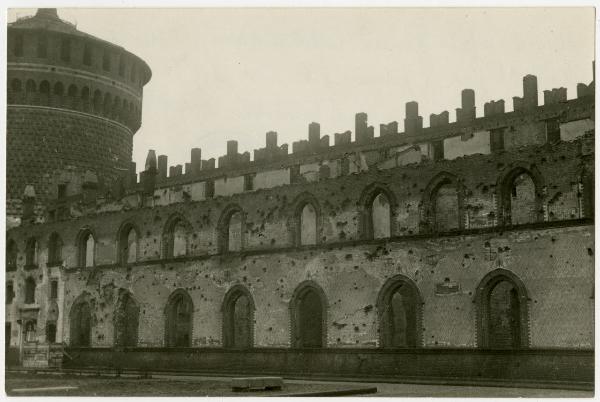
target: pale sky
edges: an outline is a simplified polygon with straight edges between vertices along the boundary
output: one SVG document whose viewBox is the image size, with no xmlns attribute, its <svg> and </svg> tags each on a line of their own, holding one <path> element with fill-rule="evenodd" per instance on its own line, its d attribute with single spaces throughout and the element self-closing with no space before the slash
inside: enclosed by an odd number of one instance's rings
<svg viewBox="0 0 600 402">
<path fill-rule="evenodd" d="M 145 86 L 142 125 L 134 138 L 133 158 L 142 170 L 148 148 L 169 156 L 169 165 L 182 164 L 190 160 L 190 148 L 201 147 L 203 160 L 225 154 L 227 139 L 238 140 L 240 153 L 264 146 L 266 132 L 272 130 L 279 132 L 279 144 L 288 143 L 307 138 L 309 122 L 321 123 L 321 135 L 329 134 L 333 145 L 333 133 L 354 130 L 354 113 L 366 111 L 378 137 L 379 124 L 397 120 L 402 132 L 405 102 L 416 100 L 425 125 L 429 126 L 429 114 L 449 110 L 451 122 L 455 120 L 455 108 L 460 107 L 460 91 L 465 88 L 475 89 L 477 116 L 483 116 L 483 103 L 492 99 L 505 99 L 507 112 L 512 110 L 512 96 L 522 96 L 522 77 L 530 73 L 538 76 L 539 104 L 543 103 L 543 90 L 563 86 L 568 88 L 568 99 L 576 97 L 576 83 L 591 81 L 594 55 L 594 8 L 580 8 L 324 8 L 316 9 L 254 8 L 222 9 L 198 8 L 58 9 L 60 17 L 76 24 L 78 29 L 122 46 L 145 60 L 153 71 L 152 80 Z M 9 10 L 8 20 L 35 13 L 29 10 Z"/>
</svg>

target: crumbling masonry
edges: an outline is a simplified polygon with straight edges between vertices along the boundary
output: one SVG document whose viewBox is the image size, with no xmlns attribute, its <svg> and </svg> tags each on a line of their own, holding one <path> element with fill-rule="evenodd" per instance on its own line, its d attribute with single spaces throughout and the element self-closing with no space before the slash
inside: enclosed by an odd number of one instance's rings
<svg viewBox="0 0 600 402">
<path fill-rule="evenodd" d="M 131 137 L 140 125 L 142 86 L 149 80 L 150 70 L 139 58 L 104 41 L 104 60 L 97 40 L 67 26 L 52 11 L 40 10 L 36 16 L 8 26 L 8 211 L 14 227 L 7 232 L 7 334 L 10 347 L 63 343 L 78 351 L 82 364 L 106 364 L 108 353 L 129 353 L 123 364 L 143 366 L 151 354 L 154 363 L 179 369 L 199 367 L 206 359 L 190 360 L 190 353 L 215 357 L 213 371 L 235 363 L 220 351 L 237 350 L 251 360 L 256 352 L 272 356 L 265 369 L 277 367 L 275 350 L 304 351 L 332 350 L 320 360 L 323 370 L 343 370 L 332 356 L 364 356 L 358 374 L 370 363 L 369 350 L 378 351 L 379 369 L 398 375 L 401 360 L 387 366 L 386 359 L 401 359 L 420 353 L 435 367 L 444 367 L 451 349 L 475 358 L 481 350 L 537 351 L 553 362 L 583 352 L 577 373 L 542 373 L 543 357 L 517 375 L 587 375 L 590 364 L 593 374 L 594 270 L 594 83 L 577 85 L 577 98 L 567 99 L 566 88 L 544 91 L 544 105 L 538 105 L 537 77 L 529 75 L 523 78 L 523 97 L 513 97 L 513 112 L 506 112 L 503 100 L 486 102 L 483 115 L 477 116 L 474 90 L 465 89 L 453 123 L 447 111 L 432 115 L 426 128 L 416 102 L 407 102 L 403 133 L 396 122 L 381 124 L 378 138 L 364 113 L 356 114 L 354 140 L 350 131 L 322 136 L 318 122 L 308 125 L 308 139 L 278 146 L 276 131 L 266 133 L 266 147 L 241 154 L 235 141 L 227 141 L 227 155 L 203 161 L 200 148 L 192 149 L 190 163 L 169 167 L 167 157 L 150 152 L 138 180 L 131 158 Z M 38 31 L 48 35 L 46 58 L 40 60 Z M 64 43 L 70 43 L 70 61 L 61 61 Z M 67 72 L 64 63 L 75 63 L 81 74 Z M 87 69 L 103 69 L 102 77 L 92 79 Z M 84 67 L 88 42 L 91 46 L 90 67 Z M 48 364 L 21 356 L 27 364 Z M 41 92 L 44 81 L 55 89 Z M 19 171 L 21 163 L 30 165 L 30 170 Z M 21 66 L 35 60 L 35 69 Z M 498 366 L 498 355 L 487 364 Z"/>
</svg>

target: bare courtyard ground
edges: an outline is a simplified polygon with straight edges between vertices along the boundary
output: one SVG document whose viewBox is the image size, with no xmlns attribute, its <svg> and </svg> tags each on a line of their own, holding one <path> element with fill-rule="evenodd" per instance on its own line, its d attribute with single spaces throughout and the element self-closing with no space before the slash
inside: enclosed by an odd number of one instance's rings
<svg viewBox="0 0 600 402">
<path fill-rule="evenodd" d="M 294 380 L 285 380 L 283 389 L 278 391 L 240 392 L 232 392 L 229 383 L 230 378 L 220 377 L 155 375 L 152 379 L 142 379 L 131 376 L 125 376 L 120 378 L 100 376 L 48 375 L 7 373 L 5 379 L 5 390 L 9 396 L 279 396 L 302 393 L 346 390 L 373 387 L 377 387 L 378 393 L 356 396 L 418 397 L 593 397 L 593 391 L 562 390 L 550 389 L 518 388 L 418 384 L 399 384 Z M 77 389 L 35 391 L 31 389 L 46 387 L 77 387 Z M 12 390 L 25 388 L 31 390 L 24 392 L 16 392 Z"/>
</svg>

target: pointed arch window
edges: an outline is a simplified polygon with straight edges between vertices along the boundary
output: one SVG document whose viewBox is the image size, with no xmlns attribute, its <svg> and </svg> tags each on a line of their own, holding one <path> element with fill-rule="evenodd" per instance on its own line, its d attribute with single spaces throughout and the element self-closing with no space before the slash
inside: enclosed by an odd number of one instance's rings
<svg viewBox="0 0 600 402">
<path fill-rule="evenodd" d="M 535 168 L 529 169 L 522 167 L 517 167 L 506 174 L 501 180 L 497 187 L 500 192 L 499 203 L 499 211 L 504 225 L 517 225 L 538 222 L 543 220 L 543 204 L 541 195 L 543 186 L 541 174 Z"/>
<path fill-rule="evenodd" d="M 125 223 L 121 228 L 119 233 L 118 252 L 119 250 L 118 261 L 122 264 L 130 264 L 136 262 L 138 257 L 138 232 L 134 225 L 130 223 Z"/>
<path fill-rule="evenodd" d="M 362 235 L 363 239 L 382 239 L 391 237 L 394 233 L 393 229 L 394 215 L 394 211 L 397 204 L 394 195 L 385 185 L 376 183 L 366 188 L 359 201 L 362 208 Z"/>
<path fill-rule="evenodd" d="M 224 299 L 223 308 L 223 346 L 230 348 L 249 348 L 253 346 L 254 318 L 254 303 L 251 295 L 246 288 L 238 285 L 229 290 Z"/>
<path fill-rule="evenodd" d="M 138 340 L 139 312 L 139 308 L 132 295 L 128 292 L 123 292 L 119 298 L 115 312 L 114 325 L 115 336 L 114 337 L 115 346 L 132 347 L 137 346 Z"/>
<path fill-rule="evenodd" d="M 78 239 L 78 265 L 81 267 L 93 267 L 95 264 L 95 255 L 96 241 L 94 236 L 90 229 L 85 229 L 80 232 Z"/>
<path fill-rule="evenodd" d="M 238 206 L 233 206 L 226 208 L 219 221 L 218 227 L 219 239 L 219 250 L 221 253 L 241 251 L 243 248 L 243 244 L 244 240 L 243 235 L 244 222 L 245 218 L 243 211 Z"/>
<path fill-rule="evenodd" d="M 189 246 L 189 239 L 191 231 L 191 226 L 181 215 L 174 215 L 168 220 L 163 233 L 163 257 L 166 258 L 182 257 L 188 254 Z"/>
<path fill-rule="evenodd" d="M 35 299 L 36 282 L 35 281 L 32 277 L 28 277 L 25 281 L 25 298 L 24 303 L 27 304 L 34 304 L 36 300 Z"/>
<path fill-rule="evenodd" d="M 327 302 L 324 291 L 315 283 L 311 281 L 306 281 L 298 286 L 292 297 L 290 304 L 290 313 L 292 324 L 291 343 L 293 348 L 321 348 L 326 347 L 327 311 Z"/>
<path fill-rule="evenodd" d="M 167 347 L 191 347 L 192 334 L 193 304 L 192 300 L 188 293 L 182 290 L 176 290 L 169 298 L 166 308 L 165 337 L 165 343 Z"/>
<path fill-rule="evenodd" d="M 387 348 L 413 348 L 421 346 L 421 340 L 422 300 L 418 289 L 415 283 L 408 278 L 402 275 L 397 275 L 386 282 L 382 288 L 378 297 L 377 305 L 379 324 L 380 347 Z"/>
</svg>

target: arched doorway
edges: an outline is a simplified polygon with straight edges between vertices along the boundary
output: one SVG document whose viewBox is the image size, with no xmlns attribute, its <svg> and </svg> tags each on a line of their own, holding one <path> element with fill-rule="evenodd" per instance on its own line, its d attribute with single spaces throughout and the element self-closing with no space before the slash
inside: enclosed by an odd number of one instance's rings
<svg viewBox="0 0 600 402">
<path fill-rule="evenodd" d="M 292 346 L 299 348 L 321 348 L 326 346 L 326 308 L 327 304 L 324 292 L 317 284 L 311 281 L 307 281 L 299 286 L 294 293 L 290 307 L 291 311 L 292 325 Z"/>
<path fill-rule="evenodd" d="M 88 301 L 82 301 L 75 304 L 72 308 L 70 318 L 70 343 L 72 346 L 87 347 L 91 346 L 91 310 Z"/>
</svg>

